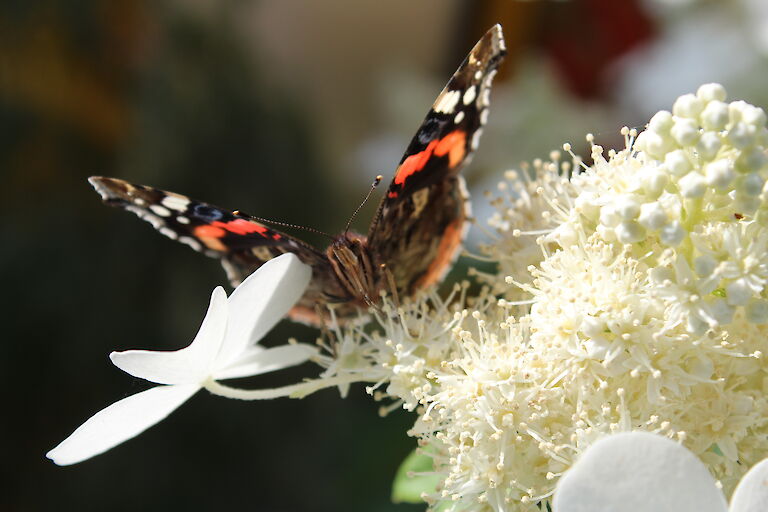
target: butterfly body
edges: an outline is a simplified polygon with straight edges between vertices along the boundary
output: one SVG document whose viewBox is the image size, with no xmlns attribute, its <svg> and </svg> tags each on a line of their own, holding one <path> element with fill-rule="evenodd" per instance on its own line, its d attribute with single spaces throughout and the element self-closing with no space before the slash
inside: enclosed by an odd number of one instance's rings
<svg viewBox="0 0 768 512">
<path fill-rule="evenodd" d="M 313 277 L 305 294 L 289 315 L 292 319 L 318 325 L 325 320 L 318 315 L 319 305 L 333 304 L 338 319 L 353 317 L 359 309 L 375 305 L 382 291 L 387 290 L 401 297 L 411 296 L 420 289 L 440 281 L 458 254 L 467 226 L 469 211 L 468 193 L 459 172 L 469 160 L 477 144 L 488 114 L 488 98 L 493 77 L 505 52 L 501 30 L 498 25 L 489 30 L 476 45 L 439 95 L 407 149 L 383 198 L 366 236 L 347 231 L 334 238 L 324 252 L 296 238 L 276 230 L 257 219 L 236 211 L 230 211 L 177 194 L 114 178 L 94 177 L 88 179 L 106 203 L 131 211 L 150 223 L 161 233 L 210 256 L 220 258 L 232 284 L 236 285 L 267 260 L 290 251 L 313 268 Z"/>
</svg>

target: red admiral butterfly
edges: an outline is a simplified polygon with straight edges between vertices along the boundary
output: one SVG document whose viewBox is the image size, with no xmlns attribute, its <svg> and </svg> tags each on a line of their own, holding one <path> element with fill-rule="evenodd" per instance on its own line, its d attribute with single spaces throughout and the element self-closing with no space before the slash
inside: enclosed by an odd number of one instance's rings
<svg viewBox="0 0 768 512">
<path fill-rule="evenodd" d="M 495 25 L 481 38 L 439 95 L 407 149 L 366 236 L 345 231 L 323 252 L 302 241 L 266 226 L 256 219 L 240 212 L 232 212 L 176 194 L 112 178 L 94 177 L 88 179 L 106 203 L 131 211 L 152 224 L 160 233 L 211 256 L 220 258 L 232 284 L 236 285 L 266 261 L 286 252 L 292 252 L 313 269 L 313 278 L 305 294 L 289 314 L 292 319 L 317 325 L 323 320 L 316 313 L 317 304 L 337 304 L 336 313 L 339 318 L 352 317 L 358 308 L 373 305 L 384 288 L 405 297 L 442 279 L 457 255 L 466 232 L 469 204 L 465 184 L 459 172 L 476 148 L 487 118 L 491 83 L 505 52 L 501 26 Z"/>
</svg>

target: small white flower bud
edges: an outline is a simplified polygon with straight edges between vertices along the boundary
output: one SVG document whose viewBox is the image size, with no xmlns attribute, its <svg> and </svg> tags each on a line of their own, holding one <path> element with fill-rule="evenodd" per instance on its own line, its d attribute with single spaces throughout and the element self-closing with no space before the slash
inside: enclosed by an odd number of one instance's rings
<svg viewBox="0 0 768 512">
<path fill-rule="evenodd" d="M 646 228 L 652 230 L 657 230 L 663 227 L 668 221 L 668 216 L 659 202 L 653 201 L 655 202 L 645 203 L 641 206 L 641 211 L 637 221 Z"/>
<path fill-rule="evenodd" d="M 639 150 L 643 151 L 652 157 L 658 159 L 662 159 L 665 153 L 674 147 L 674 140 L 653 131 L 648 130 L 643 132 L 639 135 L 635 145 Z"/>
<path fill-rule="evenodd" d="M 566 248 L 578 243 L 578 236 L 572 225 L 567 222 L 563 223 L 550 234 L 549 238 L 557 242 L 561 247 Z"/>
<path fill-rule="evenodd" d="M 600 213 L 600 207 L 597 201 L 597 195 L 593 192 L 586 191 L 588 192 L 582 192 L 574 201 L 575 210 L 589 219 L 593 221 L 597 219 Z"/>
<path fill-rule="evenodd" d="M 659 235 L 661 242 L 669 246 L 676 246 L 685 238 L 686 232 L 682 227 L 678 221 L 672 221 L 665 226 L 660 230 Z"/>
<path fill-rule="evenodd" d="M 741 121 L 744 108 L 749 105 L 747 103 L 741 100 L 737 100 L 739 101 L 734 101 L 729 104 L 729 114 L 730 122 L 735 124 Z"/>
<path fill-rule="evenodd" d="M 650 120 L 648 124 L 648 129 L 659 134 L 668 134 L 673 124 L 672 114 L 667 111 L 663 110 L 656 113 Z"/>
<path fill-rule="evenodd" d="M 580 330 L 587 336 L 591 338 L 604 337 L 606 328 L 604 321 L 594 316 L 586 315 L 582 320 Z"/>
<path fill-rule="evenodd" d="M 718 133 L 711 131 L 707 131 L 702 134 L 696 148 L 699 156 L 705 160 L 713 160 L 722 146 L 722 141 L 720 136 Z"/>
<path fill-rule="evenodd" d="M 754 126 L 742 122 L 738 122 L 729 130 L 726 136 L 731 145 L 739 149 L 745 148 L 753 143 L 756 137 L 756 130 Z"/>
<path fill-rule="evenodd" d="M 735 163 L 737 171 L 744 172 L 748 172 L 759 171 L 763 169 L 768 161 L 765 153 L 765 149 L 761 146 L 752 146 L 752 147 L 744 149 L 737 158 Z"/>
<path fill-rule="evenodd" d="M 743 215 L 753 215 L 757 209 L 762 205 L 759 196 L 749 196 L 741 194 L 736 194 L 733 201 L 733 207 L 735 211 Z"/>
<path fill-rule="evenodd" d="M 725 129 L 726 126 L 729 120 L 729 112 L 728 105 L 720 101 L 711 101 L 704 109 L 701 115 L 701 120 L 703 129 L 719 131 Z"/>
<path fill-rule="evenodd" d="M 600 224 L 594 229 L 600 238 L 609 243 L 610 243 L 616 240 L 616 236 L 614 228 L 606 226 L 602 224 Z"/>
<path fill-rule="evenodd" d="M 601 208 L 600 215 L 600 223 L 607 227 L 615 227 L 621 221 L 621 217 L 617 214 L 613 205 L 606 205 Z"/>
<path fill-rule="evenodd" d="M 708 304 L 712 315 L 720 325 L 727 325 L 732 322 L 735 311 L 735 307 L 727 304 L 725 300 L 721 298 L 716 298 Z"/>
<path fill-rule="evenodd" d="M 695 120 L 687 118 L 678 118 L 675 122 L 670 132 L 671 135 L 680 146 L 693 146 L 698 140 L 700 135 L 698 126 Z"/>
<path fill-rule="evenodd" d="M 650 168 L 641 173 L 641 179 L 642 187 L 646 194 L 648 196 L 653 199 L 657 198 L 661 195 L 669 181 L 669 178 L 663 167 L 657 168 Z"/>
<path fill-rule="evenodd" d="M 664 162 L 667 169 L 674 175 L 681 176 L 688 172 L 692 167 L 690 162 L 685 152 L 685 151 L 679 149 L 669 152 L 666 156 Z"/>
<path fill-rule="evenodd" d="M 633 220 L 640 214 L 640 202 L 636 195 L 624 194 L 619 196 L 618 196 L 614 202 L 614 208 L 617 214 L 624 220 Z"/>
<path fill-rule="evenodd" d="M 745 278 L 740 278 L 733 281 L 726 286 L 727 299 L 729 304 L 734 305 L 746 305 L 753 295 L 753 291 Z"/>
<path fill-rule="evenodd" d="M 696 274 L 700 277 L 707 277 L 711 275 L 715 270 L 717 266 L 717 262 L 712 256 L 708 255 L 704 255 L 697 257 L 694 261 L 694 270 Z"/>
<path fill-rule="evenodd" d="M 610 347 L 610 343 L 604 338 L 590 338 L 583 342 L 588 357 L 594 359 L 601 360 L 605 359 L 606 356 Z"/>
<path fill-rule="evenodd" d="M 721 84 L 715 83 L 707 83 L 709 84 L 704 84 L 699 87 L 696 94 L 698 98 L 706 102 L 715 101 L 725 102 L 727 95 L 725 88 Z"/>
<path fill-rule="evenodd" d="M 658 285 L 660 285 L 666 281 L 671 281 L 674 277 L 673 271 L 666 267 L 655 267 L 650 270 L 649 275 L 652 282 Z"/>
<path fill-rule="evenodd" d="M 765 126 L 766 122 L 766 115 L 763 109 L 752 105 L 749 105 L 742 110 L 742 121 L 747 124 L 759 128 Z"/>
<path fill-rule="evenodd" d="M 615 229 L 616 237 L 620 243 L 626 244 L 631 243 L 636 243 L 643 240 L 645 237 L 645 229 L 638 223 L 634 221 L 623 221 Z"/>
<path fill-rule="evenodd" d="M 729 159 L 720 159 L 706 165 L 705 170 L 706 176 L 706 180 L 708 184 L 722 190 L 726 189 L 731 183 L 736 176 L 732 163 Z"/>
<path fill-rule="evenodd" d="M 752 299 L 747 305 L 745 309 L 747 318 L 751 323 L 760 324 L 768 323 L 768 302 L 764 299 Z"/>
<path fill-rule="evenodd" d="M 679 180 L 678 184 L 682 195 L 687 198 L 698 198 L 703 196 L 706 190 L 706 182 L 703 176 L 702 176 L 696 171 L 691 171 Z"/>
<path fill-rule="evenodd" d="M 676 116 L 686 118 L 697 118 L 704 108 L 704 102 L 693 94 L 686 94 L 679 97 L 674 103 L 672 112 Z"/>
<path fill-rule="evenodd" d="M 737 187 L 738 192 L 747 196 L 757 196 L 761 194 L 765 181 L 758 172 L 753 172 L 740 177 Z"/>
</svg>

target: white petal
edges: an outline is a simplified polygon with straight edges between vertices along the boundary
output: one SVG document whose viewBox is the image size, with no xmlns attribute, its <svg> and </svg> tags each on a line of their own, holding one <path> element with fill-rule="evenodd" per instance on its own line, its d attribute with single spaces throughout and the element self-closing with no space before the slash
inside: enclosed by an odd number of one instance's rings
<svg viewBox="0 0 768 512">
<path fill-rule="evenodd" d="M 290 344 L 267 349 L 260 346 L 252 347 L 244 352 L 241 358 L 239 358 L 230 366 L 214 373 L 212 378 L 219 380 L 251 376 L 269 372 L 301 364 L 317 353 L 317 347 L 305 344 Z"/>
<path fill-rule="evenodd" d="M 302 263 L 295 255 L 287 253 L 265 263 L 235 289 L 229 298 L 229 315 L 226 335 L 217 359 L 217 367 L 221 368 L 228 365 L 241 355 L 248 345 L 258 341 L 280 320 L 303 294 L 311 277 L 311 267 Z"/>
<path fill-rule="evenodd" d="M 587 512 L 606 511 L 629 512 L 724 512 L 728 509 L 725 500 L 705 466 L 689 451 L 680 445 L 664 437 L 644 432 L 632 432 L 609 436 L 594 443 L 561 478 L 555 490 L 553 508 L 554 512 Z"/>
<path fill-rule="evenodd" d="M 177 386 L 160 386 L 132 395 L 113 404 L 95 414 L 56 447 L 45 455 L 59 465 L 68 465 L 77 463 L 104 452 L 121 443 L 137 435 L 166 417 L 201 388 L 196 385 L 181 385 Z"/>
<path fill-rule="evenodd" d="M 765 459 L 750 469 L 737 486 L 732 496 L 730 510 L 733 512 L 764 512 L 768 510 L 768 459 Z"/>
<path fill-rule="evenodd" d="M 134 376 L 161 384 L 181 384 L 202 382 L 209 374 L 209 369 L 221 346 L 226 328 L 228 304 L 226 294 L 221 286 L 213 290 L 208 310 L 196 337 L 190 345 L 177 351 L 157 351 L 135 350 L 111 353 L 110 358 L 117 367 Z"/>
</svg>

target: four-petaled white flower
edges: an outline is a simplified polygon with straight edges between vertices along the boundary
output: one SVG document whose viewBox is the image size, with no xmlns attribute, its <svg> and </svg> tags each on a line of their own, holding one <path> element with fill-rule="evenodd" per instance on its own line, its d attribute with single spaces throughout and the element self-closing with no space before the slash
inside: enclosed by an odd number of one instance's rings
<svg viewBox="0 0 768 512">
<path fill-rule="evenodd" d="M 161 385 L 120 400 L 94 415 L 46 455 L 58 465 L 74 464 L 101 453 L 137 435 L 166 417 L 199 390 L 218 380 L 251 376 L 300 364 L 316 354 L 316 348 L 305 344 L 294 344 L 265 349 L 257 343 L 285 314 L 303 294 L 311 276 L 311 269 L 292 254 L 285 254 L 266 263 L 244 281 L 228 298 L 223 288 L 218 287 L 213 291 L 208 311 L 196 336 L 190 345 L 177 351 L 156 351 L 134 350 L 111 353 L 110 358 L 115 365 L 132 375 Z"/>
<path fill-rule="evenodd" d="M 645 432 L 629 432 L 613 435 L 595 442 L 560 479 L 555 490 L 553 508 L 554 512 L 591 512 L 604 511 L 627 512 L 752 512 L 765 512 L 768 508 L 768 458 L 757 464 L 741 479 L 732 496 L 730 507 L 711 474 L 696 456 L 681 445 L 665 437 Z"/>
</svg>

